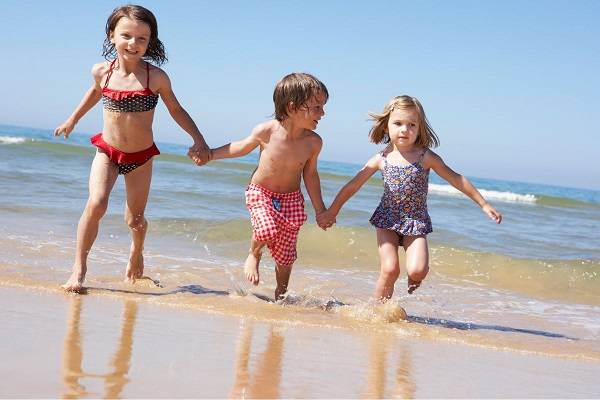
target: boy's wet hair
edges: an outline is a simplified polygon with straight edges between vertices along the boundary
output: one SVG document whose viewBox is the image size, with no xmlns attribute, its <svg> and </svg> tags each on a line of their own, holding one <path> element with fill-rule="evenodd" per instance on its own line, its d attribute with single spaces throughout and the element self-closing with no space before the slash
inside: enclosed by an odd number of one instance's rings
<svg viewBox="0 0 600 400">
<path fill-rule="evenodd" d="M 369 112 L 369 118 L 375 122 L 369 133 L 370 141 L 376 144 L 383 143 L 388 144 L 390 140 L 388 129 L 388 125 L 390 114 L 396 109 L 407 109 L 414 108 L 417 112 L 419 120 L 419 130 L 415 145 L 427 148 L 436 147 L 440 144 L 439 139 L 427 120 L 424 110 L 419 100 L 414 97 L 406 95 L 393 97 L 385 107 L 382 113 Z"/>
<path fill-rule="evenodd" d="M 143 22 L 147 24 L 150 28 L 151 33 L 147 50 L 143 57 L 146 60 L 152 61 L 159 66 L 168 61 L 163 43 L 159 40 L 157 22 L 155 17 L 151 11 L 139 5 L 125 5 L 114 9 L 107 21 L 105 30 L 106 32 L 106 37 L 104 41 L 102 54 L 107 60 L 111 60 L 117 57 L 116 49 L 110 40 L 111 31 L 113 32 L 119 20 L 124 17 Z"/>
<path fill-rule="evenodd" d="M 273 100 L 275 107 L 274 117 L 281 122 L 288 116 L 287 109 L 288 104 L 292 101 L 294 109 L 305 105 L 310 98 L 318 94 L 325 96 L 325 102 L 327 102 L 329 95 L 326 86 L 314 76 L 307 73 L 291 73 L 284 77 L 276 84 L 273 95 Z"/>
</svg>

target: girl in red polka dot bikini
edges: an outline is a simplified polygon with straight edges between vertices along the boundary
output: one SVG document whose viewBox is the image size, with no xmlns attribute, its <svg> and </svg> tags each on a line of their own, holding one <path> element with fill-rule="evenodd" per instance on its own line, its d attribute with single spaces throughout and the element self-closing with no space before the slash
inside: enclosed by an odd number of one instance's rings
<svg viewBox="0 0 600 400">
<path fill-rule="evenodd" d="M 154 111 L 160 96 L 175 122 L 192 137 L 194 144 L 189 150 L 196 155 L 195 163 L 208 162 L 209 150 L 202 135 L 189 115 L 179 103 L 173 92 L 169 78 L 165 72 L 148 61 L 160 65 L 167 61 L 164 47 L 158 36 L 157 22 L 152 12 L 141 6 L 127 5 L 114 10 L 107 20 L 103 55 L 107 61 L 96 64 L 92 67 L 92 85 L 67 121 L 56 128 L 53 135 L 68 137 L 79 120 L 102 98 L 103 106 L 103 132 L 92 137 L 91 142 L 98 148 L 91 166 L 89 182 L 89 198 L 78 224 L 76 254 L 71 276 L 62 287 L 68 291 L 78 292 L 82 290 L 87 268 L 87 257 L 97 235 L 100 221 L 107 209 L 109 196 L 119 174 L 124 175 L 126 194 L 125 220 L 130 229 L 132 241 L 125 277 L 132 282 L 143 277 L 144 265 L 142 252 L 148 225 L 144 215 L 150 187 L 152 171 L 152 157 L 160 153 L 153 140 L 152 126 Z"/>
</svg>

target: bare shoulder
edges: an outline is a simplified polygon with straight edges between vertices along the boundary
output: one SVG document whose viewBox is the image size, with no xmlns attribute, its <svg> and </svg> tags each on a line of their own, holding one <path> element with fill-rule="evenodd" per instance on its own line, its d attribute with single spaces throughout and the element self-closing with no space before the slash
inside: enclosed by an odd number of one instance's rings
<svg viewBox="0 0 600 400">
<path fill-rule="evenodd" d="M 314 150 L 319 152 L 322 147 L 323 141 L 320 135 L 319 135 L 315 132 L 310 130 L 306 130 L 305 135 L 305 139 L 313 149 Z"/>
<path fill-rule="evenodd" d="M 382 168 L 384 157 L 381 152 L 377 152 L 379 153 L 374 154 L 367 162 L 365 165 L 370 168 L 377 169 L 382 169 Z"/>
<path fill-rule="evenodd" d="M 423 158 L 422 164 L 424 168 L 430 168 L 437 165 L 443 164 L 443 161 L 441 157 L 431 149 L 425 149 L 425 152 Z"/>
<path fill-rule="evenodd" d="M 278 121 L 274 120 L 267 120 L 269 121 L 262 122 L 256 125 L 251 132 L 251 136 L 255 137 L 263 141 L 268 141 L 270 135 L 278 129 L 280 125 Z"/>
<path fill-rule="evenodd" d="M 151 79 L 158 79 L 169 80 L 168 74 L 162 69 L 159 67 L 149 64 L 149 71 Z"/>
<path fill-rule="evenodd" d="M 97 63 L 92 66 L 91 71 L 92 76 L 94 80 L 98 83 L 100 83 L 103 78 L 108 74 L 110 67 L 110 62 L 106 61 L 102 61 L 104 62 Z"/>
<path fill-rule="evenodd" d="M 149 77 L 151 88 L 152 89 L 162 94 L 164 94 L 165 89 L 171 90 L 171 83 L 168 75 L 165 71 L 158 67 L 151 64 L 149 64 Z"/>
</svg>

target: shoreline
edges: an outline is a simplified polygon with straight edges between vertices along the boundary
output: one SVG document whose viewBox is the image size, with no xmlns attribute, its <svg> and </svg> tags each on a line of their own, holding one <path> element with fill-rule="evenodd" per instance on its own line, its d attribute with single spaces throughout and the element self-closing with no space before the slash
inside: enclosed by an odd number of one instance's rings
<svg viewBox="0 0 600 400">
<path fill-rule="evenodd" d="M 242 318 L 260 323 L 274 323 L 302 329 L 316 329 L 325 328 L 348 333 L 363 331 L 432 343 L 446 343 L 492 351 L 509 352 L 526 356 L 536 356 L 595 363 L 600 361 L 600 346 L 597 341 L 578 337 L 557 331 L 551 327 L 545 329 L 529 325 L 530 321 L 473 322 L 468 319 L 445 318 L 441 315 L 431 315 L 409 303 L 393 300 L 383 305 L 368 301 L 346 304 L 334 298 L 322 298 L 292 294 L 282 304 L 273 303 L 271 286 L 263 283 L 257 288 L 237 283 L 227 288 L 210 288 L 201 284 L 156 287 L 143 280 L 133 285 L 118 279 L 101 279 L 86 287 L 84 294 L 65 293 L 56 283 L 11 278 L 2 273 L 0 284 L 0 291 L 4 288 L 52 296 L 91 298 L 101 301 L 122 301 L 157 307 L 163 312 L 173 312 L 186 311 L 226 318 Z"/>
<path fill-rule="evenodd" d="M 416 398 L 446 397 L 597 397 L 596 380 L 600 370 L 600 363 L 481 348 L 476 346 L 392 334 L 388 331 L 332 328 L 265 319 L 258 320 L 191 309 L 157 307 L 157 304 L 117 297 L 60 294 L 56 291 L 23 290 L 2 285 L 0 305 L 7 340 L 0 342 L 0 353 L 5 361 L 0 369 L 0 374 L 6 378 L 0 397 L 146 397 L 150 398 L 185 397 L 365 398 L 389 397 Z M 35 385 L 31 385 L 31 376 L 35 377 Z"/>
</svg>

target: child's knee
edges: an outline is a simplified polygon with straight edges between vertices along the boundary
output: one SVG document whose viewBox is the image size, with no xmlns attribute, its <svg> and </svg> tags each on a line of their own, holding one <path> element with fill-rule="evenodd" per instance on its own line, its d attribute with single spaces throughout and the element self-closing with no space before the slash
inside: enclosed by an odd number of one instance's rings
<svg viewBox="0 0 600 400">
<path fill-rule="evenodd" d="M 429 270 L 429 268 L 428 264 L 424 264 L 424 265 L 415 266 L 409 269 L 407 272 L 408 275 L 411 280 L 417 282 L 423 281 L 427 275 Z"/>
<path fill-rule="evenodd" d="M 395 263 L 383 263 L 381 266 L 381 271 L 380 273 L 381 277 L 387 281 L 394 281 L 398 279 L 400 272 L 399 264 Z"/>
<path fill-rule="evenodd" d="M 145 219 L 144 214 L 139 214 L 135 215 L 128 213 L 127 212 L 125 216 L 124 217 L 125 222 L 130 229 L 136 230 L 143 229 L 145 225 L 146 220 Z"/>
<path fill-rule="evenodd" d="M 95 199 L 89 198 L 86 209 L 87 214 L 91 217 L 98 220 L 103 217 L 107 210 L 108 206 L 108 199 Z"/>
</svg>

